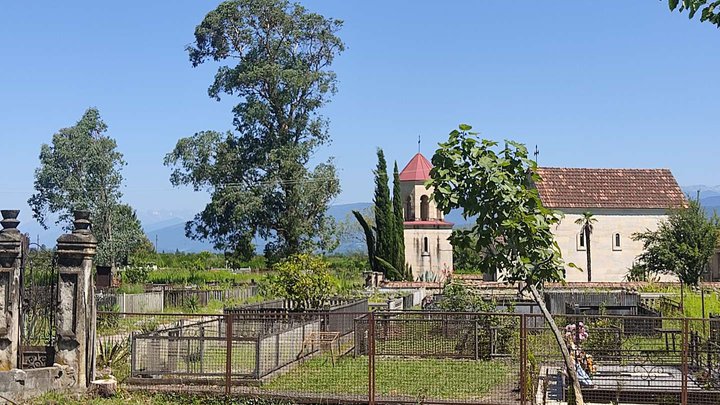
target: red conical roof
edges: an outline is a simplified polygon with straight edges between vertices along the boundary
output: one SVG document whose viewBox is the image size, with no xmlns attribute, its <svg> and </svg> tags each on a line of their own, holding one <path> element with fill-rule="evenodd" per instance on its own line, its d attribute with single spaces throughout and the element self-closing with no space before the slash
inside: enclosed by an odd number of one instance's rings
<svg viewBox="0 0 720 405">
<path fill-rule="evenodd" d="M 424 181 L 430 179 L 430 170 L 432 169 L 432 165 L 421 153 L 417 153 L 406 166 L 399 175 L 400 181 Z"/>
</svg>

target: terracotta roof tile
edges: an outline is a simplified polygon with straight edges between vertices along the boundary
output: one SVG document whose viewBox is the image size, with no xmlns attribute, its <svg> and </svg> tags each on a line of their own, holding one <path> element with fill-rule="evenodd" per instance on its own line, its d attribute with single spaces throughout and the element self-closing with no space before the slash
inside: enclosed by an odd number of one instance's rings
<svg viewBox="0 0 720 405">
<path fill-rule="evenodd" d="M 430 170 L 432 169 L 432 165 L 421 153 L 417 153 L 404 168 L 399 175 L 400 181 L 422 181 L 430 179 Z"/>
<path fill-rule="evenodd" d="M 664 209 L 683 206 L 686 202 L 685 197 L 669 169 L 601 169 L 540 167 L 537 171 L 542 180 L 536 184 L 541 199 L 544 205 L 549 208 L 613 208 Z"/>
</svg>

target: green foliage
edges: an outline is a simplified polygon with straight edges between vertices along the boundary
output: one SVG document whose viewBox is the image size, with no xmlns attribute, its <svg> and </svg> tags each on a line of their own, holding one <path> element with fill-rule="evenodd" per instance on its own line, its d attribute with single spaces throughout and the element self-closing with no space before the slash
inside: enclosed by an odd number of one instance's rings
<svg viewBox="0 0 720 405">
<path fill-rule="evenodd" d="M 233 109 L 235 132 L 204 131 L 178 141 L 173 151 L 166 156 L 164 164 L 174 167 L 170 180 L 175 185 L 190 185 L 197 190 L 203 189 L 211 193 L 211 199 L 202 212 L 186 225 L 186 234 L 192 238 L 212 240 L 216 248 L 248 259 L 253 253 L 252 238 L 257 235 L 269 240 L 265 250 L 266 257 L 273 260 L 293 254 L 321 249 L 330 250 L 336 242 L 331 231 L 333 222 L 326 214 L 329 202 L 339 193 L 340 187 L 332 159 L 310 168 L 311 157 L 329 138 L 326 120 L 317 113 L 336 90 L 336 75 L 329 68 L 337 54 L 345 48 L 336 34 L 343 23 L 308 11 L 299 4 L 291 4 L 284 0 L 232 0 L 222 2 L 217 8 L 209 12 L 195 30 L 195 42 L 187 48 L 192 65 L 196 67 L 206 62 L 220 65 L 208 90 L 209 96 L 218 99 L 222 94 L 237 95 L 240 101 Z"/>
<path fill-rule="evenodd" d="M 686 285 L 696 286 L 707 269 L 709 261 L 715 251 L 718 241 L 718 230 L 720 226 L 720 220 L 716 215 L 708 219 L 698 201 L 691 200 L 687 207 L 672 210 L 667 219 L 661 223 L 656 231 L 648 231 L 633 235 L 633 239 L 643 242 L 644 251 L 638 258 L 637 264 L 645 273 L 655 273 L 674 274 Z"/>
<path fill-rule="evenodd" d="M 119 316 L 120 309 L 119 305 L 106 306 L 102 305 L 97 308 L 97 312 L 109 312 L 106 314 L 97 318 L 97 329 L 99 333 L 101 333 L 113 330 L 119 326 L 120 322 L 120 314 Z"/>
<path fill-rule="evenodd" d="M 96 367 L 100 370 L 106 369 L 115 376 L 117 380 L 122 382 L 127 376 L 128 361 L 130 354 L 130 345 L 128 339 L 101 338 L 98 339 L 98 351 L 96 354 Z M 124 370 L 124 374 L 117 373 Z"/>
<path fill-rule="evenodd" d="M 659 274 L 650 271 L 644 266 L 637 263 L 633 263 L 633 264 L 628 270 L 628 272 L 625 277 L 625 280 L 629 282 L 660 282 Z"/>
<path fill-rule="evenodd" d="M 246 284 L 252 282 L 257 282 L 265 278 L 267 272 L 259 273 L 235 273 L 225 270 L 199 271 L 195 271 L 188 269 L 180 269 L 173 268 L 169 269 L 162 269 L 150 272 L 148 275 L 148 282 L 154 284 L 160 284 L 183 285 L 192 284 L 202 286 L 209 284 L 236 285 Z"/>
<path fill-rule="evenodd" d="M 453 245 L 453 257 L 454 273 L 459 274 L 480 274 L 483 272 L 481 267 L 482 255 L 476 248 L 477 244 L 474 237 L 470 234 L 469 238 L 471 242 L 467 245 Z M 453 236 L 457 233 L 458 229 L 453 230 Z"/>
<path fill-rule="evenodd" d="M 700 21 L 702 22 L 707 21 L 715 25 L 720 29 L 720 0 L 709 1 L 707 0 L 669 0 L 668 2 L 670 10 L 673 11 L 677 9 L 681 12 L 687 10 L 689 19 L 692 19 L 699 10 L 701 13 Z"/>
<path fill-rule="evenodd" d="M 434 187 L 433 197 L 439 208 L 447 214 L 452 209 L 462 209 L 464 218 L 476 217 L 476 223 L 468 229 L 457 230 L 450 239 L 454 246 L 471 248 L 481 253 L 480 268 L 496 272 L 508 282 L 522 281 L 532 285 L 538 285 L 546 281 L 563 281 L 564 274 L 560 250 L 553 238 L 551 227 L 559 222 L 560 215 L 542 206 L 537 191 L 532 184 L 540 179 L 536 172 L 536 164 L 528 156 L 526 146 L 507 140 L 503 148 L 498 149 L 498 143 L 490 140 L 479 140 L 476 133 L 470 132 L 471 126 L 462 124 L 459 129 L 451 132 L 448 141 L 441 144 L 432 159 L 433 167 L 429 184 Z"/>
<path fill-rule="evenodd" d="M 149 267 L 141 266 L 129 266 L 121 272 L 121 279 L 123 283 L 135 284 L 139 284 L 146 283 L 148 279 L 148 275 L 150 271 Z"/>
<path fill-rule="evenodd" d="M 384 261 L 380 263 L 387 278 L 391 280 L 399 280 L 403 276 L 394 270 L 393 264 L 395 255 L 395 238 L 396 236 L 394 231 L 395 223 L 393 208 L 388 185 L 387 165 L 382 149 L 378 149 L 377 154 L 378 162 L 374 172 L 375 178 L 374 210 L 375 216 L 376 249 L 375 255 Z M 390 263 L 389 267 L 383 264 Z"/>
<path fill-rule="evenodd" d="M 143 284 L 134 284 L 124 283 L 118 288 L 117 292 L 120 293 L 131 294 L 135 294 L 144 293 L 145 289 Z"/>
<path fill-rule="evenodd" d="M 294 303 L 298 311 L 321 308 L 326 300 L 335 292 L 336 288 L 330 273 L 328 262 L 321 257 L 304 254 L 298 254 L 290 257 L 276 264 L 273 269 L 276 273 L 268 278 L 264 288 L 267 290 L 265 295 L 282 297 Z"/>
<path fill-rule="evenodd" d="M 394 281 L 412 279 L 411 269 L 406 265 L 404 253 L 404 238 L 403 213 L 399 177 L 396 162 L 394 167 L 393 190 L 393 197 L 391 201 L 388 183 L 387 166 L 382 148 L 377 150 L 378 161 L 376 169 L 374 172 L 375 178 L 374 214 L 375 226 L 371 225 L 367 219 L 358 211 L 353 211 L 352 213 L 363 230 L 367 246 L 368 258 L 372 271 L 383 273 L 386 279 Z"/>
<path fill-rule="evenodd" d="M 405 270 L 403 276 L 404 280 L 412 281 L 412 273 L 407 265 L 405 257 L 404 232 L 404 217 L 402 195 L 398 167 L 396 162 L 394 162 L 393 177 L 393 195 L 392 199 L 394 222 L 394 230 L 393 263 L 394 269 Z"/>
<path fill-rule="evenodd" d="M 369 223 L 367 220 L 359 211 L 353 210 L 352 213 L 362 228 L 364 233 L 367 246 L 368 260 L 371 270 L 377 272 L 381 272 L 380 266 L 377 260 L 377 254 L 376 250 L 377 244 L 374 228 Z"/>
<path fill-rule="evenodd" d="M 74 126 L 62 129 L 53 135 L 52 143 L 41 145 L 40 166 L 36 169 L 34 187 L 36 191 L 27 202 L 33 210 L 33 216 L 43 227 L 47 228 L 50 214 L 58 214 L 56 224 L 62 224 L 65 229 L 71 229 L 74 209 L 90 210 L 94 233 L 98 241 L 96 264 L 109 265 L 127 262 L 128 254 L 149 247 L 149 243 L 131 207 L 121 203 L 120 189 L 123 179 L 120 170 L 125 164 L 121 153 L 116 150 L 117 144 L 115 140 L 106 135 L 107 127 L 96 108 L 89 108 Z"/>
<path fill-rule="evenodd" d="M 444 311 L 453 312 L 490 312 L 495 311 L 495 306 L 491 303 L 487 302 L 478 294 L 476 294 L 460 282 L 452 281 L 446 284 L 443 290 L 443 297 L 439 304 L 440 308 Z"/>
</svg>

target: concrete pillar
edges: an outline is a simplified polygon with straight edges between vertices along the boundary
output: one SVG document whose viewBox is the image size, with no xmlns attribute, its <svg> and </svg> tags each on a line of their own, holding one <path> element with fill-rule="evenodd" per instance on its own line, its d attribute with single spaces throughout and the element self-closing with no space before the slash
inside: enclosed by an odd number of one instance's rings
<svg viewBox="0 0 720 405">
<path fill-rule="evenodd" d="M 96 253 L 97 242 L 91 231 L 91 225 L 88 211 L 76 211 L 73 233 L 61 235 L 57 241 L 57 267 L 59 275 L 58 292 L 58 305 L 55 316 L 57 343 L 55 363 L 72 367 L 76 374 L 76 387 L 87 387 L 94 377 L 95 317 L 95 304 L 93 274 L 93 259 Z"/>
<path fill-rule="evenodd" d="M 7 371 L 18 367 L 18 352 L 20 336 L 19 322 L 20 308 L 20 285 L 21 235 L 17 228 L 19 222 L 17 218 L 20 210 L 1 210 L 2 218 L 0 224 L 3 228 L 0 232 L 0 371 Z"/>
</svg>

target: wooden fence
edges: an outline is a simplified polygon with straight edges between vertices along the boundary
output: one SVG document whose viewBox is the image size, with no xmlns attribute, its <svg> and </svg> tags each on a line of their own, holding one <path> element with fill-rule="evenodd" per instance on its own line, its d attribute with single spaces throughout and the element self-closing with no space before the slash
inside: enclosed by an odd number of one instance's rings
<svg viewBox="0 0 720 405">
<path fill-rule="evenodd" d="M 211 300 L 220 301 L 239 300 L 248 299 L 258 294 L 258 286 L 254 284 L 247 284 L 249 285 L 235 287 L 228 289 L 212 289 L 208 290 L 190 289 L 165 289 L 163 292 L 165 305 L 175 307 L 184 307 L 193 304 L 199 306 L 206 306 Z"/>
</svg>

